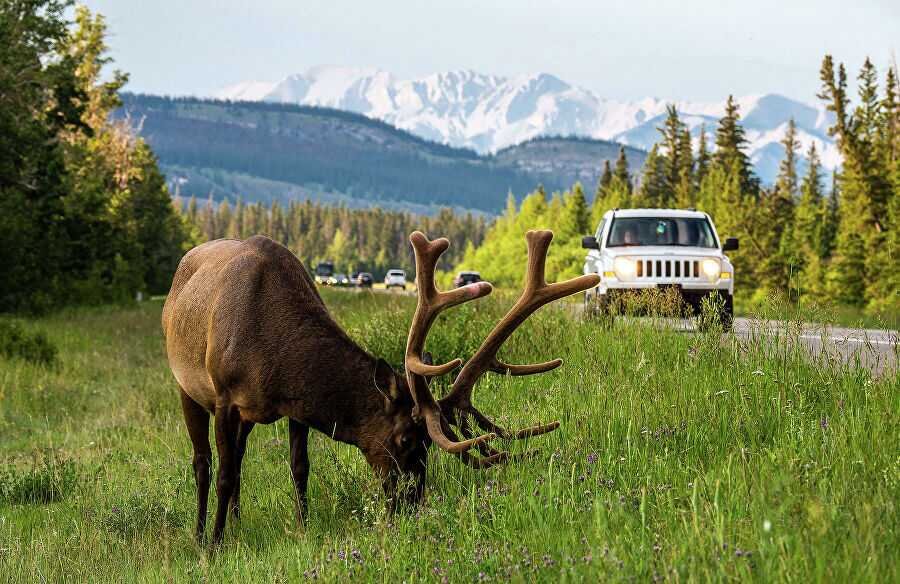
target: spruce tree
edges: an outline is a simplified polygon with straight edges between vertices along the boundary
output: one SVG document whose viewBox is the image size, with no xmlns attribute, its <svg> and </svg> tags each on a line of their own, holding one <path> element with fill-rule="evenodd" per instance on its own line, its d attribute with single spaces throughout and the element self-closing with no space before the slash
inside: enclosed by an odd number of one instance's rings
<svg viewBox="0 0 900 584">
<path fill-rule="evenodd" d="M 592 217 L 598 213 L 598 207 L 604 199 L 613 178 L 612 170 L 608 159 L 604 160 L 603 171 L 594 196 L 592 203 L 591 211 Z"/>
<path fill-rule="evenodd" d="M 832 172 L 831 183 L 831 189 L 829 194 L 823 203 L 823 220 L 820 232 L 820 257 L 830 260 L 834 252 L 838 227 L 840 222 L 840 192 L 838 174 L 836 170 Z"/>
<path fill-rule="evenodd" d="M 793 230 L 794 235 L 793 240 L 801 276 L 799 280 L 801 293 L 811 293 L 815 296 L 821 296 L 824 291 L 824 264 L 826 260 L 826 251 L 823 244 L 823 230 L 825 223 L 826 203 L 822 194 L 821 179 L 821 168 L 818 154 L 814 142 L 807 153 L 808 165 L 807 172 L 802 182 L 800 199 L 796 209 Z"/>
<path fill-rule="evenodd" d="M 654 145 L 651 149 L 645 162 L 640 184 L 634 200 L 634 205 L 638 207 L 649 208 L 665 207 L 668 200 L 665 160 L 659 151 L 658 145 Z"/>
<path fill-rule="evenodd" d="M 580 238 L 592 231 L 590 224 L 591 216 L 582 187 L 580 183 L 576 183 L 573 187 L 571 192 L 567 194 L 565 198 L 560 221 L 561 239 L 566 240 L 576 238 L 580 241 Z"/>
<path fill-rule="evenodd" d="M 716 150 L 713 159 L 721 168 L 738 173 L 740 188 L 747 195 L 756 196 L 760 181 L 754 176 L 750 159 L 745 150 L 748 142 L 745 136 L 745 131 L 740 122 L 739 107 L 735 102 L 733 96 L 729 95 L 726 105 L 725 115 L 721 118 L 716 134 Z"/>
<path fill-rule="evenodd" d="M 695 165 L 694 180 L 695 189 L 699 191 L 700 185 L 708 172 L 710 163 L 710 154 L 708 150 L 707 139 L 705 124 L 703 124 L 700 129 L 698 149 Z"/>
<path fill-rule="evenodd" d="M 623 185 L 624 185 L 630 194 L 632 189 L 631 178 L 629 171 L 628 163 L 624 146 L 620 146 L 619 153 L 615 164 L 615 168 L 613 176 Z"/>
<path fill-rule="evenodd" d="M 828 292 L 840 302 L 863 307 L 867 300 L 867 287 L 871 274 L 866 261 L 871 259 L 878 246 L 874 200 L 873 177 L 879 174 L 874 165 L 869 139 L 867 104 L 872 102 L 869 78 L 874 68 L 865 65 L 861 77 L 860 93 L 864 104 L 851 113 L 846 91 L 846 71 L 841 63 L 836 74 L 831 56 L 825 56 L 821 70 L 822 90 L 818 96 L 826 101 L 828 110 L 835 114 L 835 121 L 828 133 L 835 136 L 844 160 L 843 168 L 839 178 L 841 197 L 834 255 L 827 279 Z"/>
<path fill-rule="evenodd" d="M 682 135 L 685 130 L 684 125 L 680 120 L 675 106 L 670 104 L 667 108 L 666 120 L 663 127 L 658 128 L 662 136 L 662 144 L 663 148 L 660 154 L 664 171 L 660 187 L 662 191 L 660 198 L 660 205 L 669 207 L 675 199 L 675 191 L 681 180 L 682 158 Z"/>
<path fill-rule="evenodd" d="M 612 181 L 613 175 L 609 160 L 605 159 L 603 165 L 603 169 L 599 183 L 597 191 L 598 193 L 603 189 L 607 188 Z"/>
<path fill-rule="evenodd" d="M 792 225 L 794 220 L 794 208 L 797 195 L 797 180 L 796 157 L 798 146 L 794 120 L 790 118 L 782 143 L 784 154 L 774 188 L 764 193 L 761 206 L 764 212 L 763 224 L 760 236 L 763 240 L 763 246 L 771 252 L 761 261 L 761 273 L 762 283 L 770 289 L 777 290 L 786 290 L 790 282 L 793 266 L 798 258 L 793 237 Z"/>
<path fill-rule="evenodd" d="M 678 157 L 679 161 L 678 180 L 674 187 L 674 197 L 676 206 L 683 208 L 693 208 L 696 204 L 696 186 L 694 182 L 694 167 L 695 163 L 693 157 L 691 135 L 687 127 L 683 125 L 681 134 L 679 138 L 679 153 Z"/>
</svg>

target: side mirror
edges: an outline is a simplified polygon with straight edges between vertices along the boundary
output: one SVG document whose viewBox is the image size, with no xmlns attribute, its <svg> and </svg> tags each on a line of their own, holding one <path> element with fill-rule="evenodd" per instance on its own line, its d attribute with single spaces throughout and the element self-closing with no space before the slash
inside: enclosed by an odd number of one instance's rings
<svg viewBox="0 0 900 584">
<path fill-rule="evenodd" d="M 732 237 L 727 237 L 722 247 L 722 251 L 730 251 L 739 249 L 739 242 L 738 238 Z"/>
<path fill-rule="evenodd" d="M 594 236 L 586 236 L 582 238 L 582 247 L 586 249 L 599 249 L 599 244 Z"/>
</svg>

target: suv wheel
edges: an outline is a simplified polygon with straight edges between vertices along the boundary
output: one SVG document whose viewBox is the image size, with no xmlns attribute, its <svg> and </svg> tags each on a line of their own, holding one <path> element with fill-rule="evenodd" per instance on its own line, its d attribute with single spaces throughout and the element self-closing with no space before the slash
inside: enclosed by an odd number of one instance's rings
<svg viewBox="0 0 900 584">
<path fill-rule="evenodd" d="M 724 294 L 725 302 L 720 315 L 723 330 L 727 332 L 732 330 L 734 318 L 733 295 L 728 294 Z"/>
</svg>

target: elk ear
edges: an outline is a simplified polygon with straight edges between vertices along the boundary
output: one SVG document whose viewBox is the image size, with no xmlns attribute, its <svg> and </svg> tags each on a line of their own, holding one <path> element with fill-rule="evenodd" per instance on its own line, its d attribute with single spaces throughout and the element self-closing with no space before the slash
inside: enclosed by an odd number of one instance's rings
<svg viewBox="0 0 900 584">
<path fill-rule="evenodd" d="M 427 351 L 425 351 L 422 358 L 422 362 L 427 365 L 433 365 L 433 357 L 431 353 Z"/>
<path fill-rule="evenodd" d="M 385 397 L 388 402 L 393 402 L 400 398 L 400 393 L 397 381 L 397 376 L 389 364 L 383 358 L 378 358 L 376 365 L 374 379 L 376 387 Z"/>
</svg>

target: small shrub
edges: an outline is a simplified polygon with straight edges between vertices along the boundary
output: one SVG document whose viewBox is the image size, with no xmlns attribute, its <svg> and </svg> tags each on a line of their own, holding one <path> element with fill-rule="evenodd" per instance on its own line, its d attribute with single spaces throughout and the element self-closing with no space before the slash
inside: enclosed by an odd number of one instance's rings
<svg viewBox="0 0 900 584">
<path fill-rule="evenodd" d="M 50 341 L 44 333 L 40 331 L 31 333 L 25 330 L 19 323 L 12 321 L 0 321 L 0 354 L 8 358 L 20 358 L 30 362 L 47 365 L 55 364 L 57 356 L 57 349 Z"/>
<path fill-rule="evenodd" d="M 22 468 L 9 464 L 0 467 L 0 500 L 12 504 L 45 504 L 61 500 L 73 491 L 79 482 L 78 466 L 72 461 L 58 459 L 56 455 L 52 453 L 35 461 L 30 468 Z"/>
<path fill-rule="evenodd" d="M 720 335 L 724 330 L 722 319 L 722 315 L 725 310 L 725 299 L 715 292 L 702 298 L 699 313 L 695 320 L 695 324 L 698 331 L 712 335 Z"/>
<path fill-rule="evenodd" d="M 184 528 L 188 523 L 185 511 L 181 509 L 174 509 L 166 503 L 172 499 L 154 493 L 143 492 L 130 494 L 124 501 L 115 504 L 101 516 L 101 523 L 106 530 L 124 538 L 131 537 L 143 532 L 158 533 L 164 530 L 176 530 Z"/>
</svg>

